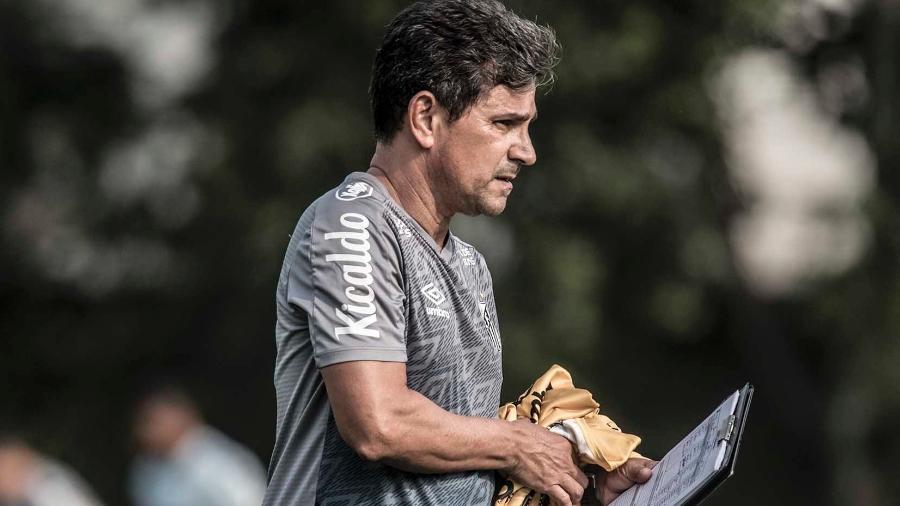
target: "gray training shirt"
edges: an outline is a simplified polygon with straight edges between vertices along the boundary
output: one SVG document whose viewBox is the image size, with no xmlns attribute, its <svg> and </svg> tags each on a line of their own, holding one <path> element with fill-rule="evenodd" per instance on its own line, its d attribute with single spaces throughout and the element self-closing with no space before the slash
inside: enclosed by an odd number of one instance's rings
<svg viewBox="0 0 900 506">
<path fill-rule="evenodd" d="M 451 234 L 441 253 L 423 229 L 393 201 L 379 181 L 368 173 L 354 172 L 340 186 L 320 197 L 302 214 L 288 246 L 277 289 L 276 358 L 274 380 L 277 398 L 276 440 L 271 460 L 265 505 L 490 505 L 494 488 L 493 473 L 414 474 L 361 459 L 339 436 L 319 369 L 340 362 L 362 360 L 406 362 L 408 386 L 451 413 L 496 418 L 502 380 L 500 340 L 490 275 L 482 257 L 475 249 Z"/>
</svg>

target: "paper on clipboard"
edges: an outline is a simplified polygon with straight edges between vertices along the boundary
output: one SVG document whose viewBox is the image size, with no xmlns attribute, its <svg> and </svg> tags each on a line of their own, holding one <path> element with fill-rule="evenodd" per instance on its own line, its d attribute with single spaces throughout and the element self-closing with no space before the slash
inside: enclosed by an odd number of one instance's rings
<svg viewBox="0 0 900 506">
<path fill-rule="evenodd" d="M 609 506 L 678 506 L 709 482 L 725 463 L 726 452 L 734 427 L 740 392 L 736 390 L 709 416 L 661 459 L 654 469 L 653 476 L 646 483 L 632 487 L 617 498 Z"/>
</svg>

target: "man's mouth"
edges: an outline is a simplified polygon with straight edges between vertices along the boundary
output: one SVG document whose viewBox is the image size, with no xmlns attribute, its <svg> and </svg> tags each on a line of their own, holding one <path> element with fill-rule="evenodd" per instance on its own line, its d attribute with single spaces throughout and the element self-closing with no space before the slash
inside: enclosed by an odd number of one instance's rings
<svg viewBox="0 0 900 506">
<path fill-rule="evenodd" d="M 503 186 L 505 191 L 507 194 L 512 191 L 513 187 L 513 183 L 511 182 L 515 179 L 516 175 L 501 175 L 494 178 L 494 179 L 501 182 Z"/>
</svg>

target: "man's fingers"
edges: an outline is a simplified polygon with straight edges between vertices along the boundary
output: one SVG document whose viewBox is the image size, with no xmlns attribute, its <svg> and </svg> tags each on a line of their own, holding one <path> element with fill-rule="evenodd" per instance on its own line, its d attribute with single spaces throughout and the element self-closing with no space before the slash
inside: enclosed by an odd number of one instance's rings
<svg viewBox="0 0 900 506">
<path fill-rule="evenodd" d="M 606 484 L 607 488 L 616 493 L 622 493 L 636 483 L 645 483 L 652 475 L 652 469 L 656 462 L 648 459 L 642 459 L 632 458 L 613 472 L 607 476 Z"/>
<path fill-rule="evenodd" d="M 656 462 L 649 459 L 639 458 L 631 458 L 625 463 L 623 472 L 627 478 L 636 483 L 645 483 L 652 475 L 652 469 L 656 466 Z"/>
<path fill-rule="evenodd" d="M 556 504 L 560 506 L 574 506 L 569 495 L 560 485 L 554 485 L 549 489 L 545 492 L 554 502 Z"/>
<path fill-rule="evenodd" d="M 572 504 L 579 504 L 583 495 L 585 486 L 583 486 L 575 479 L 569 476 L 563 476 L 560 485 L 565 491 Z"/>
<path fill-rule="evenodd" d="M 586 474 L 580 468 L 576 467 L 576 471 L 575 480 L 580 484 L 582 489 L 587 488 L 590 482 Z"/>
<path fill-rule="evenodd" d="M 623 492 L 632 486 L 634 482 L 630 480 L 621 472 L 621 468 L 608 474 L 605 482 L 606 490 L 618 494 Z"/>
</svg>

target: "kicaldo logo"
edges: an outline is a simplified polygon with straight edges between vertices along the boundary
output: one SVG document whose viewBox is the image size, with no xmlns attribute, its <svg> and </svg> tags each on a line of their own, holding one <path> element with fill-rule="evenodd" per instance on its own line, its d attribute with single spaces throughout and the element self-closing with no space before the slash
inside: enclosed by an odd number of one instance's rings
<svg viewBox="0 0 900 506">
<path fill-rule="evenodd" d="M 347 230 L 323 234 L 325 240 L 339 240 L 342 247 L 349 252 L 332 254 L 325 257 L 326 262 L 336 262 L 341 266 L 343 280 L 348 284 L 343 292 L 349 302 L 338 308 L 334 307 L 335 315 L 345 326 L 334 327 L 335 338 L 339 340 L 341 335 L 347 334 L 380 338 L 380 332 L 374 327 L 377 322 L 377 311 L 374 303 L 375 293 L 372 287 L 374 280 L 372 274 L 372 258 L 369 252 L 371 246 L 369 241 L 370 235 L 368 229 L 370 222 L 365 216 L 357 213 L 346 213 L 340 216 L 340 222 Z"/>
</svg>

